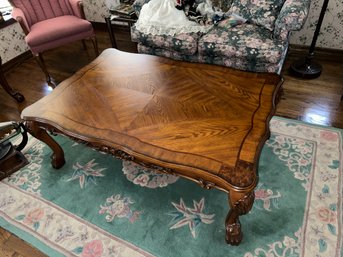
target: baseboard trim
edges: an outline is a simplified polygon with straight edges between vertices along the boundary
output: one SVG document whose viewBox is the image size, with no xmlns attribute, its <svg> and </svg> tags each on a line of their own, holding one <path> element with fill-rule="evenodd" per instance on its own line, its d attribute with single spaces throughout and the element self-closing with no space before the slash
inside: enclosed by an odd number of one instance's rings
<svg viewBox="0 0 343 257">
<path fill-rule="evenodd" d="M 2 69 L 5 73 L 6 72 L 19 65 L 23 62 L 29 59 L 33 56 L 31 52 L 29 50 L 25 52 L 8 61 L 2 65 Z"/>
<path fill-rule="evenodd" d="M 316 47 L 314 53 L 314 58 L 331 61 L 334 62 L 338 62 L 342 60 L 343 58 L 343 50 L 339 49 L 326 48 L 320 47 Z M 288 55 L 300 56 L 304 56 L 304 57 L 308 54 L 310 46 L 298 45 L 294 44 L 290 44 Z"/>
</svg>

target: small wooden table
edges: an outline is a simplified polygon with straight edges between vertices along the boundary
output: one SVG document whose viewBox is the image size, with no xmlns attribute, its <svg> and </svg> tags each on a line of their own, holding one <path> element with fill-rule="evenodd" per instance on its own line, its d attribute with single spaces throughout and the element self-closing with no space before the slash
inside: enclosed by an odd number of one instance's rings
<svg viewBox="0 0 343 257">
<path fill-rule="evenodd" d="M 219 66 L 182 62 L 155 56 L 126 53 L 113 49 L 107 49 L 94 61 L 63 82 L 50 94 L 24 110 L 22 116 L 30 133 L 50 146 L 53 150 L 52 167 L 59 168 L 65 163 L 63 150 L 45 131 L 64 134 L 76 140 L 85 142 L 91 146 L 124 159 L 133 160 L 157 171 L 180 175 L 196 182 L 206 189 L 217 188 L 228 193 L 230 209 L 226 219 L 226 242 L 236 245 L 241 242 L 242 236 L 239 216 L 250 212 L 254 199 L 254 189 L 258 181 L 257 170 L 259 156 L 263 145 L 269 134 L 268 124 L 273 114 L 278 93 L 283 79 L 276 74 L 250 73 Z"/>
</svg>

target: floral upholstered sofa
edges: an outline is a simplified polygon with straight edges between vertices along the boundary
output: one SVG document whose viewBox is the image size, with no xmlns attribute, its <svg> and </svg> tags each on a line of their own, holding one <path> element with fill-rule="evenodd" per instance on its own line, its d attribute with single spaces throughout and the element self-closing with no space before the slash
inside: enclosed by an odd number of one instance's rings
<svg viewBox="0 0 343 257">
<path fill-rule="evenodd" d="M 221 65 L 243 70 L 257 72 L 269 72 L 280 73 L 288 50 L 290 32 L 301 29 L 306 19 L 309 10 L 310 0 L 213 0 L 212 4 L 220 8 L 226 14 L 235 13 L 245 18 L 249 22 L 235 26 L 221 26 L 221 23 L 225 24 L 225 20 L 220 21 L 217 26 L 213 26 L 207 33 L 184 33 L 172 35 L 155 35 L 143 33 L 137 30 L 134 25 L 131 29 L 131 35 L 132 41 L 137 42 L 138 52 L 167 57 L 174 59 L 187 61 Z M 139 19 L 139 13 L 143 5 L 150 0 L 136 0 L 133 5 Z M 197 3 L 209 0 L 196 0 Z"/>
</svg>

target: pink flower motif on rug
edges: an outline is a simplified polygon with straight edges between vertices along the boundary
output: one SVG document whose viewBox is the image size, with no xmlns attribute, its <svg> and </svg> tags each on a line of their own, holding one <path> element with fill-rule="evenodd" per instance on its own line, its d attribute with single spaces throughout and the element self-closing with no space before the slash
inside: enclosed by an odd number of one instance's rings
<svg viewBox="0 0 343 257">
<path fill-rule="evenodd" d="M 334 223 L 336 220 L 337 216 L 336 212 L 330 209 L 324 207 L 320 207 L 322 208 L 317 209 L 317 216 L 319 220 L 325 223 Z"/>
<path fill-rule="evenodd" d="M 337 133 L 325 130 L 324 130 L 320 132 L 320 136 L 321 138 L 326 140 L 329 141 L 334 141 L 338 140 L 338 135 Z"/>
<path fill-rule="evenodd" d="M 258 184 L 257 188 L 255 190 L 255 201 L 253 206 L 257 208 L 258 209 L 263 209 L 268 211 L 272 211 L 271 207 L 273 207 L 279 209 L 279 199 L 282 195 L 277 191 L 275 194 L 271 189 L 263 188 L 263 184 Z"/>
<path fill-rule="evenodd" d="M 14 218 L 18 221 L 22 221 L 25 224 L 29 226 L 32 226 L 36 231 L 39 229 L 40 225 L 40 221 L 43 219 L 44 215 L 44 210 L 40 208 L 36 208 L 34 209 L 29 211 L 28 210 L 28 214 L 19 215 Z"/>
<path fill-rule="evenodd" d="M 42 209 L 38 208 L 36 208 L 28 213 L 28 214 L 25 218 L 23 222 L 29 225 L 31 225 L 35 223 L 40 221 L 44 215 L 44 211 Z"/>
<path fill-rule="evenodd" d="M 101 241 L 97 240 L 93 240 L 93 241 L 86 243 L 86 244 L 83 248 L 83 250 L 81 254 L 82 257 L 98 257 L 102 256 L 103 250 L 103 246 Z"/>
</svg>

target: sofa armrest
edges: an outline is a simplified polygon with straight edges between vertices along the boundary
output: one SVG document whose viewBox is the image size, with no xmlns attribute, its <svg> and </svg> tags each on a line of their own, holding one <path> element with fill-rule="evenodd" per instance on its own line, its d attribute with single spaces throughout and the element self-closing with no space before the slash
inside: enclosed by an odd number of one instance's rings
<svg viewBox="0 0 343 257">
<path fill-rule="evenodd" d="M 81 0 L 69 0 L 69 2 L 72 8 L 73 12 L 74 15 L 82 19 L 85 19 L 85 15 L 83 7 L 83 4 Z"/>
<path fill-rule="evenodd" d="M 30 27 L 28 22 L 22 10 L 18 8 L 14 7 L 13 7 L 11 16 L 19 23 L 25 34 L 26 36 L 30 31 Z"/>
<path fill-rule="evenodd" d="M 310 0 L 295 1 L 293 0 L 286 0 L 275 23 L 274 37 L 284 40 L 288 40 L 289 32 L 292 31 L 300 30 L 303 26 L 305 22 L 309 12 L 310 4 Z"/>
<path fill-rule="evenodd" d="M 135 0 L 133 4 L 133 7 L 137 16 L 138 18 L 139 16 L 139 14 L 141 9 L 144 4 L 149 2 L 151 0 Z"/>
</svg>

